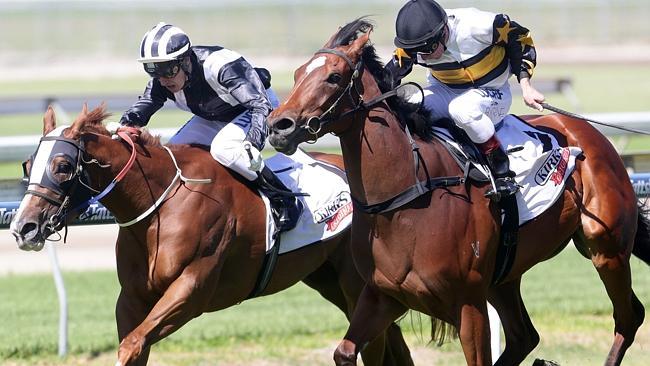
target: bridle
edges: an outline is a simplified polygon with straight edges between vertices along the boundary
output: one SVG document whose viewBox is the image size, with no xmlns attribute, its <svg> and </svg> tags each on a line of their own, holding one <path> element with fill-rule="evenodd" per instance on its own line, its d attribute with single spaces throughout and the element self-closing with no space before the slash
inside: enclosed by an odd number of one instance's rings
<svg viewBox="0 0 650 366">
<path fill-rule="evenodd" d="M 367 110 L 379 103 L 398 94 L 397 89 L 386 92 L 367 102 L 364 101 L 362 93 L 357 86 L 356 82 L 360 77 L 363 71 L 363 60 L 362 56 L 356 64 L 343 52 L 336 49 L 328 48 L 324 48 L 317 51 L 314 55 L 323 54 L 333 54 L 343 59 L 349 67 L 353 71 L 350 80 L 348 84 L 330 107 L 319 116 L 310 117 L 305 125 L 300 127 L 314 138 L 304 142 L 315 143 L 322 128 L 335 120 L 342 119 L 361 110 Z M 350 99 L 352 108 L 337 116 L 332 115 L 332 111 L 336 110 L 342 100 L 347 95 Z M 353 90 L 357 95 L 356 101 L 353 95 Z M 411 84 L 418 85 L 413 83 L 407 83 Z"/>
<path fill-rule="evenodd" d="M 119 181 L 121 181 L 133 165 L 136 157 L 135 145 L 129 136 L 121 131 L 116 134 L 131 145 L 132 153 L 126 164 L 113 180 L 101 191 L 90 187 L 88 172 L 83 167 L 90 164 L 98 164 L 102 169 L 110 166 L 99 163 L 95 158 L 84 158 L 90 155 L 86 151 L 82 140 L 79 141 L 61 136 L 45 136 L 39 141 L 59 141 L 72 145 L 77 152 L 74 171 L 70 178 L 60 183 L 50 181 L 45 184 L 37 184 L 52 192 L 57 193 L 59 197 L 31 189 L 27 189 L 25 193 L 41 198 L 58 208 L 45 224 L 45 229 L 51 234 L 66 226 L 66 217 L 81 213 L 89 206 L 97 202 L 109 193 Z M 74 202 L 80 186 L 85 192 L 81 202 Z M 30 172 L 27 171 L 25 162 L 23 164 L 24 181 L 29 179 Z"/>
<path fill-rule="evenodd" d="M 82 156 L 90 156 L 84 148 L 82 140 L 78 141 L 59 136 L 45 136 L 40 141 L 47 141 L 52 140 L 65 142 L 74 146 L 77 151 L 76 166 L 75 171 L 71 177 L 64 182 L 52 184 L 46 188 L 64 197 L 62 200 L 38 191 L 28 189 L 26 193 L 42 198 L 58 208 L 57 212 L 51 217 L 45 225 L 45 230 L 49 231 L 48 235 L 56 232 L 66 225 L 65 218 L 71 215 L 76 215 L 82 212 L 89 206 L 96 203 L 112 191 L 115 186 L 124 178 L 135 162 L 137 153 L 135 145 L 129 133 L 136 133 L 137 129 L 121 125 L 115 133 L 118 137 L 127 142 L 131 149 L 131 153 L 129 159 L 123 168 L 101 192 L 90 187 L 87 172 L 82 168 L 86 165 L 94 163 L 105 169 L 111 165 L 103 165 L 95 159 L 85 160 Z M 157 209 L 162 203 L 179 181 L 187 183 L 206 184 L 212 183 L 212 179 L 202 179 L 188 178 L 184 176 L 171 150 L 167 146 L 162 146 L 169 154 L 176 169 L 176 174 L 166 189 L 154 203 L 145 211 L 132 220 L 123 223 L 117 222 L 120 227 L 128 227 L 141 221 Z M 75 196 L 76 189 L 80 184 L 89 191 L 84 197 L 83 202 L 70 209 L 71 204 Z M 24 175 L 28 176 L 28 172 L 24 171 Z M 60 187 L 65 182 L 66 187 Z"/>
<path fill-rule="evenodd" d="M 342 58 L 353 71 L 350 80 L 347 85 L 329 108 L 324 111 L 320 116 L 314 116 L 309 118 L 307 122 L 302 128 L 306 130 L 308 134 L 315 137 L 305 142 L 309 143 L 315 143 L 322 128 L 337 119 L 341 119 L 358 111 L 367 107 L 364 103 L 362 95 L 357 86 L 356 81 L 361 75 L 363 68 L 363 61 L 361 57 L 356 64 L 343 52 L 336 49 L 328 48 L 324 48 L 317 51 L 314 55 L 323 54 L 332 54 Z M 336 117 L 330 114 L 339 107 L 339 104 L 346 95 L 349 96 L 353 108 Z M 353 95 L 353 90 L 357 95 L 356 101 Z"/>
</svg>

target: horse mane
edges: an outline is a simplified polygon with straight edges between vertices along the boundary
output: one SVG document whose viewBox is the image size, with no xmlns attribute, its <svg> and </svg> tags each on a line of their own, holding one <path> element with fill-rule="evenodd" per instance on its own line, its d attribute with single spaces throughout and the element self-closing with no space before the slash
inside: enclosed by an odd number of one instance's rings
<svg viewBox="0 0 650 366">
<path fill-rule="evenodd" d="M 387 100 L 391 110 L 395 112 L 401 121 L 405 121 L 407 125 L 418 137 L 427 142 L 433 140 L 433 132 L 432 128 L 435 124 L 430 112 L 423 108 L 416 112 L 411 112 L 407 106 L 407 102 L 394 97 Z M 368 20 L 366 16 L 362 16 L 343 26 L 338 31 L 331 39 L 327 46 L 332 48 L 349 45 L 361 35 L 373 30 L 374 24 Z M 391 90 L 388 82 L 384 78 L 384 64 L 380 59 L 373 44 L 369 42 L 364 47 L 361 59 L 377 83 L 381 92 L 385 93 Z"/>
<path fill-rule="evenodd" d="M 103 104 L 89 112 L 84 109 L 78 117 L 77 117 L 72 125 L 78 128 L 78 133 L 92 133 L 101 135 L 110 136 L 110 133 L 103 124 L 105 120 L 113 114 L 107 112 L 105 104 Z M 146 130 L 141 130 L 138 140 L 142 145 L 162 148 L 162 144 L 160 140 L 160 136 L 155 136 Z"/>
</svg>

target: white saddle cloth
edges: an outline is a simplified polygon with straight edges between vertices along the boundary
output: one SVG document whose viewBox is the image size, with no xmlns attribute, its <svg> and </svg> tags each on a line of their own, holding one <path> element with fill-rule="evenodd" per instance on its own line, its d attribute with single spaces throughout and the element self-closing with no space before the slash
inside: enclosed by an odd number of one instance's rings
<svg viewBox="0 0 650 366">
<path fill-rule="evenodd" d="M 524 147 L 520 150 L 509 154 L 510 168 L 516 175 L 514 180 L 522 187 L 516 195 L 519 212 L 519 221 L 520 225 L 538 216 L 551 206 L 559 198 L 563 191 L 565 182 L 575 168 L 575 159 L 583 151 L 577 147 L 561 147 L 553 135 L 537 129 L 512 115 L 508 115 L 497 126 L 497 136 L 504 148 L 509 150 L 518 147 Z M 448 141 L 451 145 L 460 150 L 457 143 L 453 142 L 447 130 L 435 128 L 436 135 Z M 487 170 L 482 165 L 477 167 L 487 174 Z"/>
<path fill-rule="evenodd" d="M 304 209 L 295 228 L 289 231 L 281 233 L 279 253 L 283 254 L 330 238 L 339 234 L 351 225 L 353 207 L 345 172 L 332 165 L 314 159 L 298 148 L 295 154 L 289 156 L 279 153 L 264 162 L 292 192 L 308 193 L 310 195 L 298 197 L 302 202 Z M 275 229 L 275 224 L 272 217 L 268 198 L 262 195 L 266 207 L 267 219 L 267 252 L 275 245 L 272 235 Z"/>
</svg>

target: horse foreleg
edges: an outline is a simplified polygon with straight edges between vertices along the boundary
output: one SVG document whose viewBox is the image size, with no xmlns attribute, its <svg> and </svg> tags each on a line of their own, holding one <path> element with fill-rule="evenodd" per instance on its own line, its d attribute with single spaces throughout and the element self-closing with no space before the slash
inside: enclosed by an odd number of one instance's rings
<svg viewBox="0 0 650 366">
<path fill-rule="evenodd" d="M 201 287 L 196 284 L 200 282 L 194 276 L 182 275 L 172 283 L 140 324 L 123 338 L 119 346 L 117 365 L 121 366 L 142 365 L 146 363 L 150 346 L 172 333 L 201 313 L 203 302 L 201 298 Z"/>
<path fill-rule="evenodd" d="M 519 365 L 525 358 L 538 344 L 540 339 L 538 334 L 531 321 L 521 297 L 520 286 L 521 278 L 491 288 L 487 298 L 497 311 L 503 325 L 506 344 L 504 351 L 494 365 Z"/>
<path fill-rule="evenodd" d="M 115 313 L 116 317 L 118 336 L 120 342 L 144 320 L 150 310 L 150 306 L 148 307 L 145 302 L 141 300 L 137 294 L 129 293 L 122 289 L 117 300 Z M 140 352 L 140 356 L 137 361 L 131 363 L 134 365 L 146 365 L 148 359 L 150 347 L 146 347 Z"/>
<path fill-rule="evenodd" d="M 460 318 L 459 335 L 462 347 L 466 360 L 468 366 L 486 366 L 491 365 L 490 336 L 488 315 L 486 302 L 485 298 L 481 299 L 473 299 L 462 304 L 460 308 Z"/>
<path fill-rule="evenodd" d="M 334 356 L 334 361 L 337 366 L 341 366 L 356 365 L 357 357 L 358 353 L 371 341 L 387 329 L 391 323 L 407 310 L 405 306 L 396 300 L 382 293 L 366 284 L 360 295 L 356 306 L 352 316 L 348 330 L 344 338 L 335 351 Z"/>
</svg>

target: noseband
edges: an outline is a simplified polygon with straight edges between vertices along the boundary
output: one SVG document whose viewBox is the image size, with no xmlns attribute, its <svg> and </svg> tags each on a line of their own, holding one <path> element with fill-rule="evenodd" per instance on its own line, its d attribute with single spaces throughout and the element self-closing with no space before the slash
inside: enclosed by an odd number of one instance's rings
<svg viewBox="0 0 650 366">
<path fill-rule="evenodd" d="M 363 66 L 363 60 L 360 58 L 356 64 L 344 53 L 336 49 L 324 48 L 317 51 L 314 55 L 323 54 L 332 54 L 342 58 L 353 72 L 347 86 L 336 99 L 332 105 L 319 116 L 310 117 L 304 127 L 309 134 L 314 136 L 314 139 L 306 142 L 313 143 L 318 139 L 318 134 L 321 130 L 323 126 L 328 124 L 336 119 L 340 119 L 352 114 L 365 107 L 362 96 L 356 85 L 356 81 L 361 74 Z M 337 117 L 330 115 L 338 106 L 345 95 L 349 96 L 353 108 Z M 353 89 L 357 96 L 356 102 L 352 94 Z"/>
</svg>

